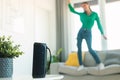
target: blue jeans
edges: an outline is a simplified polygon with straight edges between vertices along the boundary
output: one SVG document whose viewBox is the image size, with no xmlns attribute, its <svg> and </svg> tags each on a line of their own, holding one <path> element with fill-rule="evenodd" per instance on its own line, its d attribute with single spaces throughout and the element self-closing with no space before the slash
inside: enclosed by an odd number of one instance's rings
<svg viewBox="0 0 120 80">
<path fill-rule="evenodd" d="M 82 58 L 82 51 L 81 47 L 82 41 L 84 38 L 87 44 L 88 49 L 91 55 L 92 55 L 98 65 L 100 62 L 101 62 L 97 54 L 92 48 L 91 45 L 92 47 L 91 43 L 92 45 L 92 37 L 91 30 L 86 29 L 82 28 L 81 28 L 78 34 L 77 39 L 78 55 L 79 63 L 81 65 L 83 65 Z"/>
</svg>

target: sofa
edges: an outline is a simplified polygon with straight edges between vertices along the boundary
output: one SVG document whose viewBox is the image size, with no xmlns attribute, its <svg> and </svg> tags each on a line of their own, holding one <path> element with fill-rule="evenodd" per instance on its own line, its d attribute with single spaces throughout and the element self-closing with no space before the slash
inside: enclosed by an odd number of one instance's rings
<svg viewBox="0 0 120 80">
<path fill-rule="evenodd" d="M 85 67 L 85 68 L 79 71 L 77 69 L 79 68 L 75 66 L 69 66 L 65 65 L 65 62 L 61 62 L 51 63 L 50 68 L 50 74 L 60 74 L 64 75 L 64 78 L 61 80 L 120 80 L 120 49 L 115 49 L 117 50 L 113 50 L 99 51 L 95 51 L 97 52 L 99 57 L 100 57 L 100 60 L 104 63 L 105 67 L 104 69 L 100 70 L 99 71 L 98 67 L 93 58 L 90 54 L 89 52 L 85 52 L 85 55 L 83 63 Z"/>
</svg>

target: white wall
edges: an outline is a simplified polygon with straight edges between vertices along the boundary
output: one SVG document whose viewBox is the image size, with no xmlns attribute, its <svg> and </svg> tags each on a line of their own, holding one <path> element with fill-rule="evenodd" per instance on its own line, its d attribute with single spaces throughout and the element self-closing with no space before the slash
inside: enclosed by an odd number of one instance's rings
<svg viewBox="0 0 120 80">
<path fill-rule="evenodd" d="M 32 73 L 32 68 L 33 50 L 33 44 L 35 41 L 39 42 L 43 42 L 47 43 L 47 44 L 50 48 L 52 52 L 56 49 L 56 25 L 55 8 L 55 0 L 0 0 L 0 35 L 12 35 L 12 39 L 14 40 L 16 44 L 21 44 L 21 50 L 23 50 L 25 54 L 21 56 L 18 58 L 14 59 L 14 74 L 15 76 L 22 75 L 31 75 Z"/>
</svg>

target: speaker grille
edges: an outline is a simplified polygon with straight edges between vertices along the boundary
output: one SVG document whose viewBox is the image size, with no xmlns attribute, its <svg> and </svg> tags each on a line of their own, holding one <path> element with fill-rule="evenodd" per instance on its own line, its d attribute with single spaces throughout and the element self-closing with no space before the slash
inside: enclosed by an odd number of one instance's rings
<svg viewBox="0 0 120 80">
<path fill-rule="evenodd" d="M 45 77 L 46 71 L 46 67 L 47 57 L 47 53 L 46 44 L 44 43 L 34 43 L 34 47 L 33 56 L 33 73 L 32 74 L 33 78 L 41 78 Z"/>
</svg>

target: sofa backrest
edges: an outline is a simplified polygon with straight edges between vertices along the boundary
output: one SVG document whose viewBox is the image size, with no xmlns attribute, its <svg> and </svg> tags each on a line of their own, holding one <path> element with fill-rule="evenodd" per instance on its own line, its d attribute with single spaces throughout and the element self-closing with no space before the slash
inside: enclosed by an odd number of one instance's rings
<svg viewBox="0 0 120 80">
<path fill-rule="evenodd" d="M 83 62 L 86 67 L 92 67 L 97 65 L 94 59 L 90 53 L 88 52 L 84 52 L 86 53 L 85 56 L 84 62 Z M 115 52 L 116 53 L 120 53 L 120 49 L 115 49 L 117 50 L 112 50 L 100 51 L 96 51 L 97 54 L 102 62 L 104 63 L 107 53 Z"/>
<path fill-rule="evenodd" d="M 94 59 L 90 53 L 88 52 L 86 52 L 84 61 L 84 65 L 87 67 L 92 67 L 97 65 Z M 100 51 L 102 52 L 100 52 L 96 51 L 97 54 L 102 62 L 104 62 L 106 56 L 105 52 Z"/>
</svg>

